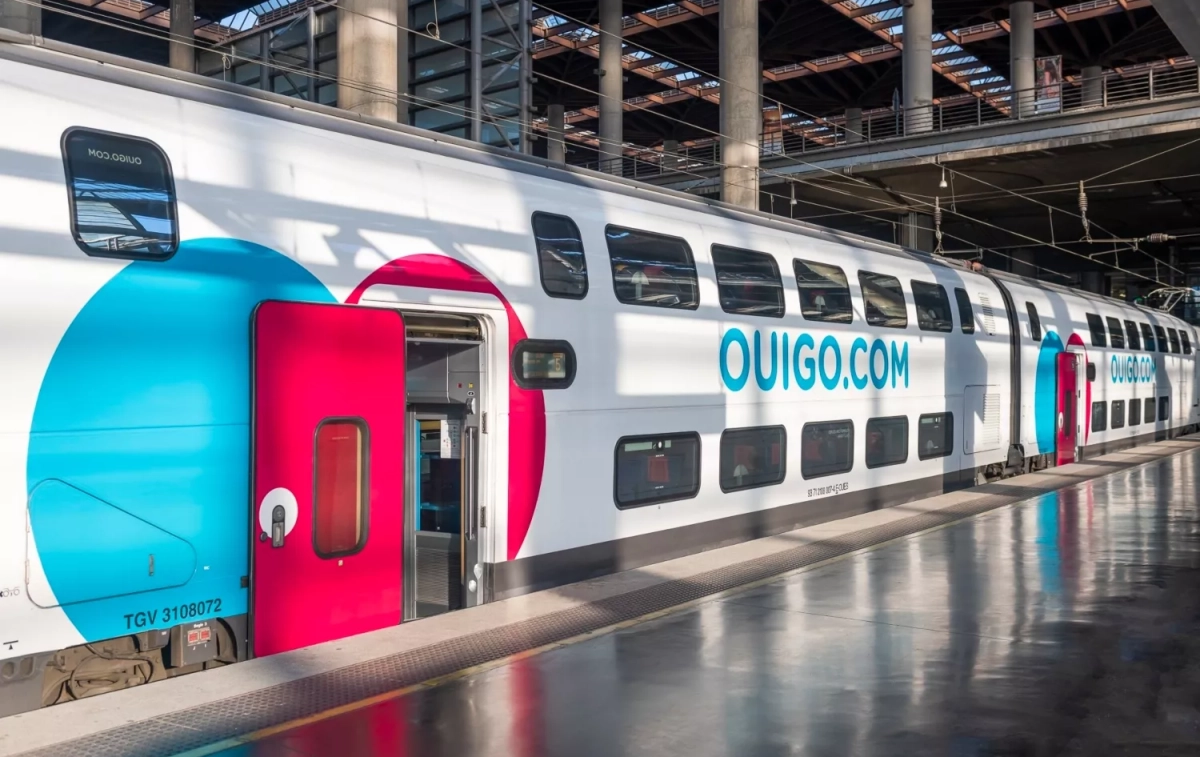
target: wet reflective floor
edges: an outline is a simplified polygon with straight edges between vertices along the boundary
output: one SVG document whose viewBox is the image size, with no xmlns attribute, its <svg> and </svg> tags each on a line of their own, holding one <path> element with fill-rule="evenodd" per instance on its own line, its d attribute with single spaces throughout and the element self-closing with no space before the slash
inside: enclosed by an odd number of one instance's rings
<svg viewBox="0 0 1200 757">
<path fill-rule="evenodd" d="M 1200 529 L 1196 491 L 1200 452 L 1190 452 L 903 540 L 642 624 L 519 660 L 412 694 L 303 726 L 225 753 L 221 757 L 319 757 L 512 755 L 516 757 L 647 755 L 725 756 L 776 755 L 1200 755 Z"/>
</svg>

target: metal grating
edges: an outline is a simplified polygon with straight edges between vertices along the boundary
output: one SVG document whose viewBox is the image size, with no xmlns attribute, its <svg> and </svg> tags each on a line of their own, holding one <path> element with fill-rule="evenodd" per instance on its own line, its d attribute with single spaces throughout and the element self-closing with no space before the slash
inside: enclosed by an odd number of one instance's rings
<svg viewBox="0 0 1200 757">
<path fill-rule="evenodd" d="M 362 663 L 114 729 L 22 754 L 17 757 L 163 757 L 250 733 L 481 664 L 782 574 L 865 548 L 979 514 L 1078 483 L 1077 479 L 1063 476 L 1059 482 L 1035 486 L 984 485 L 977 488 L 981 495 L 958 505 L 860 531 L 848 536 L 791 548 L 781 552 L 532 619 Z M 1105 462 L 1106 475 L 1196 448 L 1200 442 L 1185 445 L 1157 446 L 1127 462 Z"/>
</svg>

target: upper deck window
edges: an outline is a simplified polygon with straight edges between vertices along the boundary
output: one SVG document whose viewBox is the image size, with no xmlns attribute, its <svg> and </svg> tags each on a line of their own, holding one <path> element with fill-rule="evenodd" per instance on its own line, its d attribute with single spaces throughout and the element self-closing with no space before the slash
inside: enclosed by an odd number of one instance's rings
<svg viewBox="0 0 1200 757">
<path fill-rule="evenodd" d="M 1179 332 L 1172 328 L 1167 329 L 1170 348 L 1171 353 L 1175 353 L 1177 354 L 1181 352 L 1181 347 L 1179 337 Z"/>
<path fill-rule="evenodd" d="M 588 289 L 587 265 L 581 235 L 575 223 L 568 217 L 538 212 L 533 215 L 532 224 L 536 242 L 541 281 L 544 290 L 551 297 L 581 299 L 586 296 Z"/>
<path fill-rule="evenodd" d="M 1131 350 L 1141 350 L 1141 341 L 1137 324 L 1135 322 L 1126 320 L 1124 323 L 1127 336 L 1127 345 Z"/>
<path fill-rule="evenodd" d="M 620 302 L 646 306 L 697 310 L 699 302 L 696 268 L 691 250 L 685 241 L 679 238 L 614 226 L 607 226 L 606 235 L 612 270 L 615 294 Z"/>
<path fill-rule="evenodd" d="M 801 305 L 802 316 L 807 320 L 842 323 L 849 323 L 853 320 L 850 290 L 843 269 L 839 267 L 816 262 L 796 259 L 793 264 Z"/>
<path fill-rule="evenodd" d="M 960 317 L 960 326 L 962 333 L 971 334 L 975 333 L 975 328 L 972 305 L 968 293 L 963 288 L 955 288 L 955 295 Z"/>
<path fill-rule="evenodd" d="M 1107 345 L 1104 322 L 1097 314 L 1087 313 L 1086 317 L 1091 337 L 1092 346 L 1101 347 L 1106 347 Z"/>
<path fill-rule="evenodd" d="M 1151 328 L 1148 324 L 1142 323 L 1140 326 L 1145 350 L 1150 351 L 1155 351 L 1155 339 L 1154 334 Z"/>
<path fill-rule="evenodd" d="M 1168 338 L 1164 327 L 1156 325 L 1155 324 L 1154 329 L 1156 337 L 1157 348 L 1159 352 L 1165 353 L 1169 351 Z"/>
<path fill-rule="evenodd" d="M 781 318 L 785 311 L 782 282 L 778 266 L 774 258 L 770 254 L 713 244 L 711 251 L 716 272 L 720 304 L 723 310 L 728 313 Z"/>
<path fill-rule="evenodd" d="M 82 129 L 70 129 L 62 137 L 62 148 L 69 191 L 72 233 L 78 246 L 88 255 L 129 259 L 166 260 L 174 254 L 179 240 L 175 193 L 170 167 L 164 152 L 151 142 L 137 138 Z"/>
<path fill-rule="evenodd" d="M 860 271 L 859 276 L 860 285 L 864 302 L 866 319 L 869 325 L 891 328 L 907 328 L 907 312 L 902 287 L 899 280 L 892 276 L 864 271 Z"/>
<path fill-rule="evenodd" d="M 912 280 L 911 284 L 919 329 L 928 331 L 945 332 L 951 332 L 953 327 L 950 304 L 945 289 L 939 284 Z"/>
<path fill-rule="evenodd" d="M 1034 304 L 1027 301 L 1026 306 L 1029 319 L 1031 339 L 1035 342 L 1040 342 L 1042 338 L 1042 333 L 1039 315 Z"/>
</svg>

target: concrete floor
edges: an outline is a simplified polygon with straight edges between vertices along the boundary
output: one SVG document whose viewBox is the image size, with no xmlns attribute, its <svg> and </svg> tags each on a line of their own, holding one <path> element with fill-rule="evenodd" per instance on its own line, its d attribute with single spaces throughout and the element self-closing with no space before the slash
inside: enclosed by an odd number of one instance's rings
<svg viewBox="0 0 1200 757">
<path fill-rule="evenodd" d="M 684 755 L 688 757 L 770 755 L 1200 755 L 1200 516 L 1196 505 L 1200 451 L 1192 451 L 899 541 L 633 627 L 556 649 L 294 729 L 221 753 L 222 757 L 333 757 L 471 755 L 553 756 Z"/>
</svg>

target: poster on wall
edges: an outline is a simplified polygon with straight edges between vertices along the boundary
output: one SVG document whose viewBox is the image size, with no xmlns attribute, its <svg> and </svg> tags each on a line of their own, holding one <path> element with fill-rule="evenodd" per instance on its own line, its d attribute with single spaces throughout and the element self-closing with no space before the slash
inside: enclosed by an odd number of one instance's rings
<svg viewBox="0 0 1200 757">
<path fill-rule="evenodd" d="M 1036 96 L 1035 109 L 1038 114 L 1061 112 L 1062 80 L 1062 56 L 1049 56 L 1036 59 L 1035 65 L 1036 83 Z"/>
</svg>

